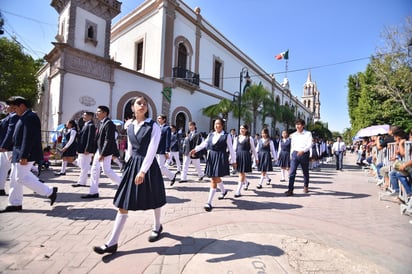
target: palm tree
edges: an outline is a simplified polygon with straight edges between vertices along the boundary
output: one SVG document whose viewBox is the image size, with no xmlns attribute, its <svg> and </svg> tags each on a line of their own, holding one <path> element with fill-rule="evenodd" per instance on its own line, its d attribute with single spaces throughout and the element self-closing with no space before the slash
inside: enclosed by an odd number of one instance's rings
<svg viewBox="0 0 412 274">
<path fill-rule="evenodd" d="M 281 111 L 282 122 L 286 124 L 286 130 L 289 131 L 290 124 L 291 125 L 293 125 L 296 119 L 294 111 L 295 110 L 287 105 L 282 105 L 281 107 L 280 105 Z"/>
<path fill-rule="evenodd" d="M 274 95 L 270 94 L 269 99 L 264 102 L 262 112 L 262 124 L 265 124 L 265 120 L 267 116 L 268 117 L 272 119 L 271 127 L 274 131 L 276 129 L 276 125 L 277 121 L 281 121 L 282 119 L 282 111 L 279 102 L 278 102 L 274 99 Z M 272 134 L 274 133 L 273 131 Z"/>
<path fill-rule="evenodd" d="M 242 114 L 246 116 L 248 111 L 252 113 L 253 121 L 253 132 L 256 133 L 256 123 L 257 117 L 259 113 L 259 108 L 263 107 L 264 103 L 268 101 L 270 97 L 270 93 L 263 87 L 262 83 L 257 84 L 259 85 L 254 84 L 249 87 L 248 88 L 243 95 L 242 98 L 243 105 L 247 106 L 248 108 L 249 109 Z"/>
<path fill-rule="evenodd" d="M 234 105 L 232 101 L 225 98 L 218 103 L 219 104 L 214 104 L 206 107 L 202 109 L 202 114 L 211 118 L 219 117 L 221 115 L 222 118 L 227 121 L 228 119 L 229 113 L 233 111 L 234 107 Z"/>
</svg>

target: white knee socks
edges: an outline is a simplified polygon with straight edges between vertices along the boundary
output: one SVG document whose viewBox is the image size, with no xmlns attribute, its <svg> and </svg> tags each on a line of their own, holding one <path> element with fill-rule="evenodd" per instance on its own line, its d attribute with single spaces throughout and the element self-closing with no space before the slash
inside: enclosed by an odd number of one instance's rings
<svg viewBox="0 0 412 274">
<path fill-rule="evenodd" d="M 153 230 L 158 231 L 159 231 L 161 223 L 160 221 L 161 213 L 161 209 L 160 207 L 155 209 L 154 208 L 153 214 L 153 218 L 154 222 L 153 226 Z"/>
<path fill-rule="evenodd" d="M 240 195 L 241 194 L 241 190 L 242 188 L 243 182 L 239 181 L 237 186 L 236 195 Z"/>
<path fill-rule="evenodd" d="M 62 164 L 61 169 L 61 173 L 65 173 L 66 172 L 67 162 L 68 161 L 63 161 Z"/>
<path fill-rule="evenodd" d="M 118 240 L 120 235 L 128 216 L 128 214 L 123 214 L 119 212 L 118 212 L 115 220 L 113 230 L 111 236 L 109 240 L 106 244 L 109 247 L 114 245 L 118 243 Z"/>
<path fill-rule="evenodd" d="M 209 195 L 207 203 L 211 205 L 212 203 L 213 198 L 216 192 L 216 189 L 214 188 L 210 188 Z"/>
</svg>

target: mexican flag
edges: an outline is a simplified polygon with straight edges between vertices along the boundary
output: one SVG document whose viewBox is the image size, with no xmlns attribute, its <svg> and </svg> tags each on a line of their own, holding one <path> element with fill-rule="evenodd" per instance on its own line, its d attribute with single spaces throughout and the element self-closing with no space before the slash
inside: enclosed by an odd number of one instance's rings
<svg viewBox="0 0 412 274">
<path fill-rule="evenodd" d="M 276 59 L 279 60 L 283 59 L 288 60 L 288 58 L 289 50 L 282 52 L 275 56 Z"/>
</svg>

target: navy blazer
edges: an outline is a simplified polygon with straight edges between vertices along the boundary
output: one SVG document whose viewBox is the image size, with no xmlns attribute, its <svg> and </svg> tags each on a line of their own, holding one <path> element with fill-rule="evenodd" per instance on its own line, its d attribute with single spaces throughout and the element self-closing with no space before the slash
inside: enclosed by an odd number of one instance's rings
<svg viewBox="0 0 412 274">
<path fill-rule="evenodd" d="M 165 153 L 170 151 L 171 135 L 171 127 L 166 124 L 165 124 L 159 128 L 161 128 L 161 136 L 159 144 L 157 151 L 157 154 L 165 154 Z"/>
<path fill-rule="evenodd" d="M 194 136 L 189 136 L 189 143 L 190 151 L 192 150 L 198 145 L 202 143 L 202 138 L 201 134 L 196 131 L 195 131 L 193 135 Z M 200 151 L 195 154 L 191 156 L 191 158 L 196 159 L 200 158 L 203 152 Z"/>
<path fill-rule="evenodd" d="M 13 112 L 14 113 L 9 113 L 5 118 L 0 121 L 0 148 L 6 149 L 8 151 L 12 151 L 13 147 L 12 139 L 15 127 L 16 124 L 19 119 L 19 116 L 17 115 Z"/>
<path fill-rule="evenodd" d="M 12 163 L 18 163 L 22 159 L 27 159 L 30 163 L 31 161 L 40 162 L 43 160 L 43 155 L 41 139 L 41 125 L 39 117 L 34 113 L 30 110 L 27 110 L 20 118 L 16 124 L 13 136 L 13 144 Z"/>
<path fill-rule="evenodd" d="M 99 154 L 105 157 L 107 156 L 116 154 L 117 148 L 116 140 L 115 138 L 115 134 L 116 128 L 114 124 L 109 118 L 105 118 L 100 124 L 97 135 L 96 134 L 97 146 L 98 151 L 99 149 Z"/>
<path fill-rule="evenodd" d="M 77 148 L 77 152 L 80 153 L 84 153 L 86 152 L 91 153 L 95 153 L 96 151 L 96 128 L 93 122 L 91 121 L 87 121 L 89 122 L 85 123 L 78 135 Z"/>
<path fill-rule="evenodd" d="M 172 132 L 171 136 L 170 151 L 174 152 L 178 152 L 179 150 L 179 140 L 177 132 L 173 133 Z"/>
</svg>

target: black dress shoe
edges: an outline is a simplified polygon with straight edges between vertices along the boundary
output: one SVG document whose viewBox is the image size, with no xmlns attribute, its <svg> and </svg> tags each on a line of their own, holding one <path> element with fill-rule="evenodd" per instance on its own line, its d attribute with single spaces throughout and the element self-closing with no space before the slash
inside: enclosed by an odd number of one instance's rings
<svg viewBox="0 0 412 274">
<path fill-rule="evenodd" d="M 225 192 L 221 194 L 218 198 L 220 200 L 224 199 L 228 192 L 228 190 L 225 190 Z"/>
<path fill-rule="evenodd" d="M 74 188 L 81 187 L 87 187 L 87 185 L 77 184 L 72 184 L 72 187 L 76 187 Z"/>
<path fill-rule="evenodd" d="M 260 184 L 255 187 L 258 189 L 262 189 L 262 185 Z"/>
<path fill-rule="evenodd" d="M 210 212 L 212 209 L 212 205 L 210 204 L 205 204 L 204 209 L 206 210 L 204 211 Z"/>
<path fill-rule="evenodd" d="M 266 184 L 269 185 L 271 184 L 271 179 L 270 178 L 268 179 Z"/>
<path fill-rule="evenodd" d="M 97 193 L 95 194 L 89 194 L 81 196 L 82 199 L 88 199 L 99 198 L 99 194 Z"/>
<path fill-rule="evenodd" d="M 117 251 L 118 245 L 119 244 L 114 244 L 116 245 L 113 245 L 109 247 L 106 245 L 105 245 L 101 247 L 96 246 L 94 247 L 93 248 L 94 251 L 99 254 L 110 253 L 115 253 Z"/>
<path fill-rule="evenodd" d="M 248 188 L 250 184 L 251 183 L 247 181 L 245 184 L 243 189 L 246 191 L 247 189 L 248 191 Z"/>
<path fill-rule="evenodd" d="M 189 181 L 185 180 L 180 180 L 179 183 L 187 183 Z"/>
<path fill-rule="evenodd" d="M 47 197 L 50 199 L 50 205 L 53 205 L 57 197 L 58 188 L 57 187 L 53 187 L 53 191 L 51 195 Z"/>
<path fill-rule="evenodd" d="M 0 196 L 7 196 L 7 195 L 4 189 L 1 189 L 0 192 Z"/>
<path fill-rule="evenodd" d="M 173 186 L 175 182 L 176 178 L 176 177 L 178 173 L 176 172 L 174 175 L 173 179 L 171 181 L 170 186 Z"/>
<path fill-rule="evenodd" d="M 162 225 L 160 225 L 160 227 L 158 231 L 154 230 L 152 230 L 152 234 L 149 236 L 148 241 L 150 242 L 154 242 L 160 239 L 160 236 L 163 229 Z"/>
<path fill-rule="evenodd" d="M 237 198 L 241 197 L 243 195 L 239 194 L 235 194 L 234 197 Z"/>
<path fill-rule="evenodd" d="M 22 211 L 22 206 L 20 205 L 10 205 L 8 206 L 4 209 L 0 211 L 1 213 L 8 212 L 15 212 Z"/>
<path fill-rule="evenodd" d="M 57 176 L 66 175 L 66 173 L 58 172 L 53 173 Z"/>
</svg>

